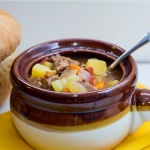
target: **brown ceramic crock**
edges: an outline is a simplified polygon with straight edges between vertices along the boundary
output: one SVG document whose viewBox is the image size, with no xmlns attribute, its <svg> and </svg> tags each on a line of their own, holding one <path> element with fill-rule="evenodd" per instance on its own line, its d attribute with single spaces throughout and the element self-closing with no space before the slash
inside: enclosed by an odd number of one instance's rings
<svg viewBox="0 0 150 150">
<path fill-rule="evenodd" d="M 137 89 L 136 85 L 137 79 L 137 67 L 134 59 L 130 56 L 121 62 L 115 69 L 120 71 L 121 77 L 120 82 L 116 85 L 112 87 L 97 91 L 82 93 L 68 93 L 56 92 L 39 88 L 30 84 L 29 79 L 29 74 L 33 65 L 41 60 L 42 58 L 58 54 L 66 56 L 96 58 L 105 60 L 109 64 L 124 52 L 123 49 L 113 44 L 107 42 L 89 39 L 65 39 L 63 40 L 57 40 L 43 43 L 30 48 L 17 57 L 12 66 L 10 76 L 11 74 L 11 80 L 13 87 L 11 94 L 10 101 L 12 115 L 15 125 L 22 136 L 30 145 L 36 149 L 63 149 L 67 150 L 72 149 L 84 149 L 89 150 L 104 149 L 111 149 L 120 143 L 128 134 L 133 132 L 140 126 L 142 122 L 135 118 L 146 120 L 149 120 L 146 115 L 149 113 L 150 91 L 146 89 Z M 115 136 L 114 128 L 117 128 L 117 132 L 121 132 Z M 36 134 L 42 137 L 42 138 L 36 136 Z M 138 116 L 140 111 L 140 117 Z M 42 142 L 38 142 L 42 139 Z"/>
</svg>

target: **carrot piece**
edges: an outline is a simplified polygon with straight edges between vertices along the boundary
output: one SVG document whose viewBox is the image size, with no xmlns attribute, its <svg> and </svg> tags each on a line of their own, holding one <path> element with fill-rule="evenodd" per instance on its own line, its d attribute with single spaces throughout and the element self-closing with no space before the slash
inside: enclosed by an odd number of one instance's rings
<svg viewBox="0 0 150 150">
<path fill-rule="evenodd" d="M 81 69 L 81 67 L 79 66 L 74 64 L 70 64 L 70 68 L 73 69 L 77 69 L 78 71 L 79 73 Z"/>
<path fill-rule="evenodd" d="M 99 90 L 103 89 L 105 86 L 106 85 L 104 81 L 100 82 L 99 82 L 94 85 L 94 87 L 98 89 Z"/>
<path fill-rule="evenodd" d="M 48 72 L 49 75 L 52 76 L 54 75 L 54 72 Z"/>
<path fill-rule="evenodd" d="M 54 71 L 46 71 L 44 75 L 44 78 L 48 78 L 54 75 L 55 74 Z"/>
<path fill-rule="evenodd" d="M 62 92 L 69 92 L 70 93 L 71 92 L 69 88 L 64 89 Z"/>
</svg>

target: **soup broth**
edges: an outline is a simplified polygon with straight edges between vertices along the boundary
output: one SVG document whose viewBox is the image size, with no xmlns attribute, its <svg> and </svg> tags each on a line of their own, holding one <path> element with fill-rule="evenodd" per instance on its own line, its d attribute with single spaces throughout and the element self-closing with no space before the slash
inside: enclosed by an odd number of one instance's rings
<svg viewBox="0 0 150 150">
<path fill-rule="evenodd" d="M 107 72 L 107 67 L 110 63 L 110 61 L 105 58 L 105 60 L 100 56 L 98 57 L 94 55 L 87 55 L 83 53 L 80 55 L 76 53 L 72 55 L 68 54 L 62 55 L 57 54 L 52 56 L 46 57 L 41 60 L 32 66 L 31 72 L 29 76 L 30 83 L 37 87 L 57 92 L 75 93 L 92 92 L 90 91 L 100 90 L 116 85 L 119 81 L 121 79 L 122 75 L 121 68 L 117 67 L 110 73 Z"/>
</svg>

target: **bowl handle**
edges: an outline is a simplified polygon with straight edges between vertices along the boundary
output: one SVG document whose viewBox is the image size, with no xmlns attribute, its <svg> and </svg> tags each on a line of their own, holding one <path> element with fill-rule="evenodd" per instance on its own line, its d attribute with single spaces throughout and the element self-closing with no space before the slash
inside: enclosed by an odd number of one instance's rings
<svg viewBox="0 0 150 150">
<path fill-rule="evenodd" d="M 148 89 L 136 89 L 132 97 L 132 103 L 130 104 L 137 106 L 150 106 L 150 90 Z"/>
<path fill-rule="evenodd" d="M 134 132 L 139 126 L 143 124 L 143 122 L 148 121 L 150 121 L 150 90 L 148 89 L 136 89 L 132 96 L 131 105 L 132 119 L 132 123 L 130 131 L 130 133 Z"/>
</svg>

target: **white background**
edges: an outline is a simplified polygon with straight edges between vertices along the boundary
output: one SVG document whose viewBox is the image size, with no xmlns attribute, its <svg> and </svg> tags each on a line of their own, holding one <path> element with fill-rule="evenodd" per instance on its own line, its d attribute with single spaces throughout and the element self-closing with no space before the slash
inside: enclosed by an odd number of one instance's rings
<svg viewBox="0 0 150 150">
<path fill-rule="evenodd" d="M 115 44 L 127 50 L 131 47 L 146 33 L 150 30 L 150 1 L 19 1 L 0 1 L 0 7 L 12 15 L 19 23 L 22 29 L 22 37 L 21 42 L 19 48 L 19 53 L 20 53 L 32 46 L 46 41 L 65 38 L 86 38 L 102 40 L 110 42 Z M 132 55 L 138 64 L 139 74 L 139 81 L 143 83 L 148 86 L 150 86 L 150 43 L 148 44 L 132 54 Z M 9 97 L 8 99 L 2 108 L 0 108 L 0 112 L 9 109 Z"/>
</svg>

